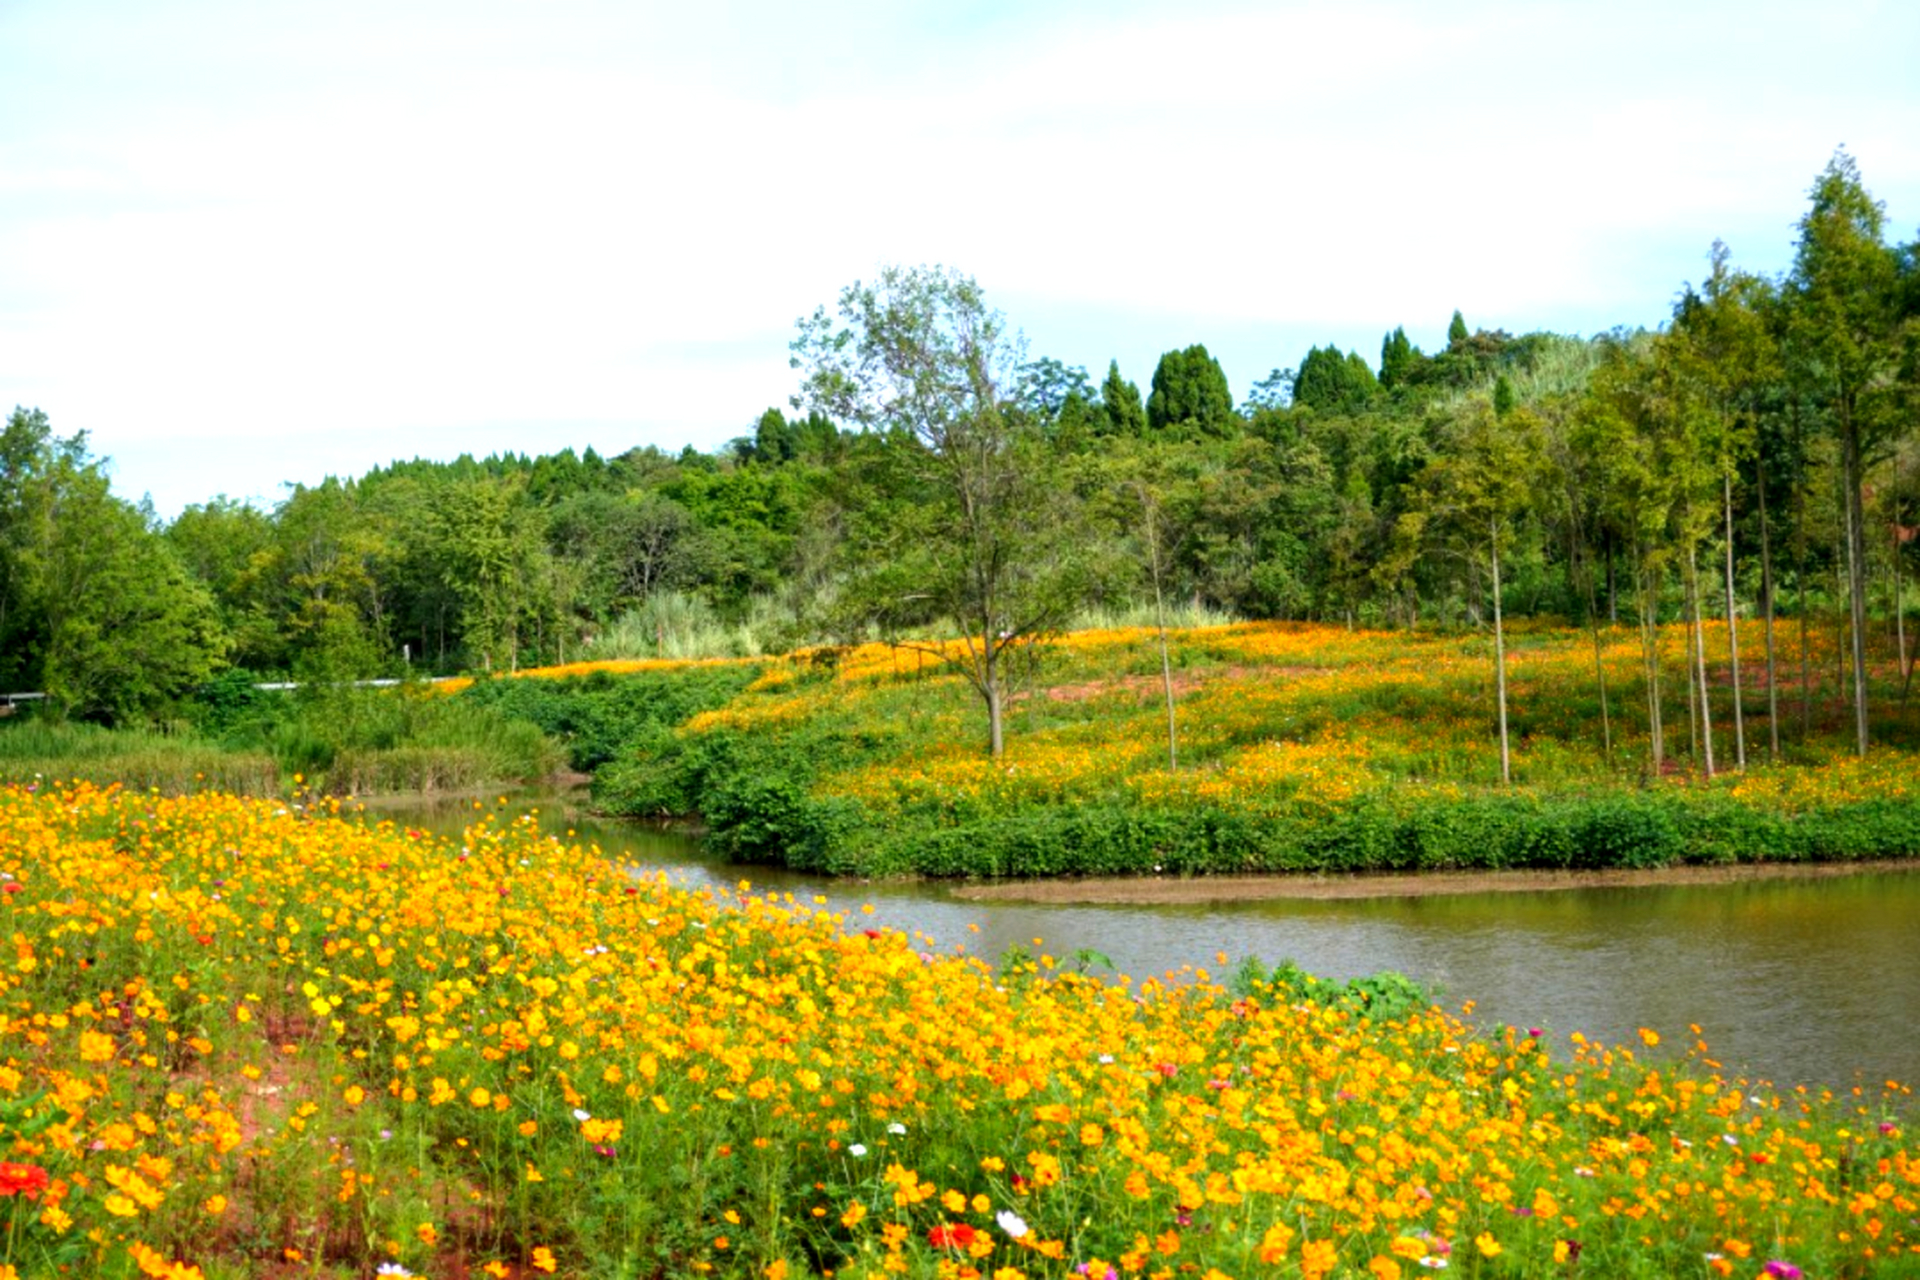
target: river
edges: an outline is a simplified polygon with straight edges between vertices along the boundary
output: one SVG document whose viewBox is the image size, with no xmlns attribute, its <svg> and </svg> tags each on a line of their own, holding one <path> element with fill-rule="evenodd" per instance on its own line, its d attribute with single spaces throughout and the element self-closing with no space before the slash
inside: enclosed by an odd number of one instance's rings
<svg viewBox="0 0 1920 1280">
<path fill-rule="evenodd" d="M 1814 879 L 1335 900 L 1274 899 L 1208 904 L 1098 906 L 961 900 L 939 882 L 862 883 L 801 876 L 775 868 L 729 865 L 703 856 L 692 838 L 644 826 L 598 821 L 551 796 L 511 800 L 509 814 L 537 808 L 545 831 L 597 844 L 610 858 L 690 885 L 791 893 L 804 903 L 819 895 L 866 927 L 894 928 L 921 935 L 923 949 L 974 954 L 993 962 L 1013 945 L 1068 965 L 1082 948 L 1098 951 L 1135 979 L 1208 971 L 1223 978 L 1247 955 L 1272 964 L 1288 958 L 1321 977 L 1343 979 L 1391 968 L 1429 985 L 1451 1010 L 1471 1002 L 1477 1026 L 1542 1026 L 1550 1044 L 1563 1048 L 1574 1031 L 1605 1042 L 1633 1042 L 1641 1026 L 1657 1031 L 1669 1047 L 1692 1043 L 1689 1024 L 1698 1024 L 1714 1058 L 1742 1074 L 1781 1086 L 1863 1086 L 1875 1094 L 1885 1081 L 1920 1082 L 1920 869 Z M 455 832 L 475 815 L 471 802 L 457 806 L 383 805 L 371 813 L 408 824 Z"/>
</svg>

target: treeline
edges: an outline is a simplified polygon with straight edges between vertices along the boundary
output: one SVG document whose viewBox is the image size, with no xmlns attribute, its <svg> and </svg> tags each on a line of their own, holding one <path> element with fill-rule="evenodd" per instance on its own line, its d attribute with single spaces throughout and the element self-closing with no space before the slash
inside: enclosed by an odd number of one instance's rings
<svg viewBox="0 0 1920 1280">
<path fill-rule="evenodd" d="M 0 443 L 0 685 L 47 690 L 70 714 L 111 721 L 150 716 L 225 665 L 301 679 L 480 670 L 673 651 L 693 629 L 736 651 L 929 630 L 1018 639 L 1094 607 L 1116 612 L 1182 603 L 1247 618 L 1323 619 L 1368 626 L 1492 622 L 1496 610 L 1612 625 L 1740 613 L 1845 630 L 1865 742 L 1868 670 L 1891 659 L 1909 674 L 1904 601 L 1920 516 L 1920 246 L 1893 241 L 1851 158 L 1839 152 L 1815 181 L 1788 272 L 1776 279 L 1741 270 L 1717 244 L 1705 280 L 1683 288 L 1666 327 L 1588 337 L 1475 329 L 1456 313 L 1443 348 L 1425 353 L 1396 327 L 1374 360 L 1327 345 L 1260 379 L 1236 406 L 1225 372 L 1200 344 L 1163 355 L 1144 392 L 1113 363 L 1102 377 L 1024 352 L 1009 334 L 940 328 L 997 319 L 964 276 L 924 272 L 888 277 L 929 326 L 914 332 L 871 290 L 848 290 L 840 336 L 872 341 L 839 345 L 824 312 L 803 324 L 793 350 L 804 380 L 794 413 L 774 408 L 716 454 L 642 449 L 397 463 L 359 477 L 297 487 L 271 511 L 216 498 L 165 524 L 113 497 L 83 438 L 60 439 L 39 412 L 16 411 Z M 927 385 L 880 387 L 888 352 L 926 358 Z M 1731 657 L 1700 652 L 1699 679 Z"/>
</svg>

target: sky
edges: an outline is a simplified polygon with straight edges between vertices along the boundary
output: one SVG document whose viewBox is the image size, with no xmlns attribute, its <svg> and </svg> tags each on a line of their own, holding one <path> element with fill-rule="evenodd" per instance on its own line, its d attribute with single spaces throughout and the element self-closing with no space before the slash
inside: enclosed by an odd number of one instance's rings
<svg viewBox="0 0 1920 1280">
<path fill-rule="evenodd" d="M 411 457 L 723 446 L 797 388 L 787 351 L 796 320 L 889 263 L 950 265 L 974 277 L 1031 349 L 1102 378 L 1111 359 L 1145 390 L 1161 352 L 1203 342 L 1225 367 L 1234 395 L 1328 341 L 1374 360 L 1394 325 L 1431 351 L 1457 307 L 1473 327 L 1577 333 L 1662 323 L 1718 237 L 1750 271 L 1785 271 L 1809 188 L 1838 146 L 1849 150 L 1899 242 L 1920 232 L 1920 4 L 1487 1 L 1393 3 L 819 0 L 815 3 L 360 0 L 0 0 L 0 408 L 40 407 L 60 436 L 84 430 L 123 498 L 150 497 L 162 519 L 220 495 L 269 507 L 301 485 Z"/>
</svg>

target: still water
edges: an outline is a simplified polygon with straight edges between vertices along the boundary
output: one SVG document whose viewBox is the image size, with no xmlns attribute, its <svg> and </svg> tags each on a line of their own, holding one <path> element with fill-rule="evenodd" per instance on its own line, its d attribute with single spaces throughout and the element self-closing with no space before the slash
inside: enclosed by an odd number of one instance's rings
<svg viewBox="0 0 1920 1280">
<path fill-rule="evenodd" d="M 803 904 L 818 895 L 865 927 L 889 927 L 923 935 L 922 949 L 965 952 L 993 961 L 1012 945 L 1065 961 L 1082 948 L 1095 949 L 1136 980 L 1206 969 L 1221 977 L 1247 955 L 1271 963 L 1290 958 L 1309 971 L 1338 980 L 1391 968 L 1430 985 L 1454 1011 L 1470 1000 L 1476 1025 L 1542 1026 L 1555 1046 L 1576 1031 L 1608 1043 L 1632 1040 L 1640 1026 L 1657 1030 L 1669 1045 L 1690 1043 L 1689 1024 L 1698 1024 L 1716 1059 L 1735 1071 L 1778 1084 L 1877 1088 L 1887 1079 L 1920 1086 L 1920 870 L 1806 880 L 1330 901 L 1271 900 L 1205 904 L 1100 906 L 963 901 L 937 883 L 863 884 L 715 862 L 688 837 L 646 827 L 593 820 L 552 796 L 510 804 L 507 813 L 537 807 L 544 830 L 597 844 L 611 858 L 689 885 L 790 892 Z M 382 808 L 370 815 L 455 833 L 476 815 L 467 806 Z"/>
</svg>

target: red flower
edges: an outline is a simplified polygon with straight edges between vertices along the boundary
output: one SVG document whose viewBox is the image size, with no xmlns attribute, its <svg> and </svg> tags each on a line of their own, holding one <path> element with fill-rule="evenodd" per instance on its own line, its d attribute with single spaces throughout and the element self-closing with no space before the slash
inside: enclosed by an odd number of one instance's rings
<svg viewBox="0 0 1920 1280">
<path fill-rule="evenodd" d="M 42 1166 L 7 1162 L 0 1162 L 0 1197 L 8 1197 L 18 1194 L 23 1194 L 34 1200 L 49 1183 L 49 1174 Z"/>
<path fill-rule="evenodd" d="M 972 1226 L 964 1224 L 958 1224 L 937 1226 L 929 1230 L 928 1235 L 929 1244 L 936 1248 L 966 1248 L 976 1240 L 978 1234 Z"/>
<path fill-rule="evenodd" d="M 23 887 L 19 882 L 10 881 L 4 884 L 4 892 L 9 895 L 16 894 L 22 891 Z"/>
</svg>

